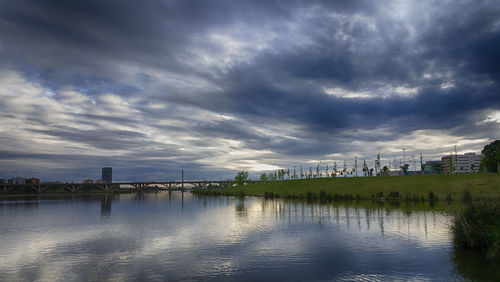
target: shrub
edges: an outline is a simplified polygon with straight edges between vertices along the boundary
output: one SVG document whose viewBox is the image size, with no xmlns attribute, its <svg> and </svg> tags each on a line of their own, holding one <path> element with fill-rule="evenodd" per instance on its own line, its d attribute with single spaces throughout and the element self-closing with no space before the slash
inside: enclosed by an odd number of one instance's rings
<svg viewBox="0 0 500 282">
<path fill-rule="evenodd" d="M 454 237 L 454 243 L 456 247 L 461 247 L 474 250 L 485 253 L 489 258 L 496 259 L 500 259 L 500 204 L 488 202 L 469 202 L 463 210 L 455 214 L 452 225 L 452 230 Z"/>
<path fill-rule="evenodd" d="M 395 192 L 391 191 L 391 193 L 390 191 L 387 197 L 393 199 L 399 198 L 400 197 L 400 193 L 399 192 Z"/>
<path fill-rule="evenodd" d="M 428 194 L 428 199 L 431 203 L 432 202 L 438 201 L 438 198 L 431 190 Z"/>
<path fill-rule="evenodd" d="M 327 193 L 323 190 L 321 190 L 319 194 L 319 198 L 321 203 L 327 202 L 326 201 L 327 197 Z"/>
<path fill-rule="evenodd" d="M 272 192 L 267 191 L 265 192 L 264 193 L 264 198 L 269 199 L 273 199 L 278 195 L 276 195 Z"/>
<path fill-rule="evenodd" d="M 466 202 L 470 202 L 472 201 L 472 197 L 471 192 L 469 188 L 468 188 L 464 190 L 463 193 L 462 197 L 462 201 Z"/>
</svg>

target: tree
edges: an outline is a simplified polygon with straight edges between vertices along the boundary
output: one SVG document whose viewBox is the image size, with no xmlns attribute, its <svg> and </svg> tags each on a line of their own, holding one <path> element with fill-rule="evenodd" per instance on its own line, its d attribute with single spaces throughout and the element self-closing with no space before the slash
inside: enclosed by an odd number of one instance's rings
<svg viewBox="0 0 500 282">
<path fill-rule="evenodd" d="M 296 167 L 294 166 L 293 172 L 292 179 L 297 179 Z"/>
<path fill-rule="evenodd" d="M 383 175 L 388 176 L 389 174 L 389 167 L 388 166 L 384 166 L 382 169 Z"/>
<path fill-rule="evenodd" d="M 346 177 L 347 169 L 347 165 L 346 160 L 344 160 L 344 164 L 343 171 L 344 177 Z"/>
<path fill-rule="evenodd" d="M 362 168 L 364 176 L 367 176 L 369 169 L 367 165 L 365 158 L 363 164 L 363 170 Z"/>
<path fill-rule="evenodd" d="M 401 168 L 404 174 L 406 174 L 407 173 L 409 168 L 409 164 L 405 164 L 401 166 Z"/>
<path fill-rule="evenodd" d="M 376 176 L 379 172 L 380 173 L 381 160 L 379 159 L 381 158 L 380 153 L 380 149 L 382 149 L 382 147 L 378 147 L 378 152 L 377 157 L 375 163 L 375 170 Z"/>
<path fill-rule="evenodd" d="M 287 174 L 287 178 L 290 179 L 290 171 L 288 168 L 286 174 Z"/>
<path fill-rule="evenodd" d="M 240 186 L 244 185 L 245 181 L 247 181 L 249 173 L 247 171 L 243 170 L 239 172 L 238 172 L 236 176 L 235 175 L 235 180 L 238 186 Z"/>
<path fill-rule="evenodd" d="M 320 164 L 319 162 L 316 168 L 316 177 L 319 178 L 320 176 Z"/>
<path fill-rule="evenodd" d="M 420 153 L 420 162 L 421 174 L 423 174 L 424 170 L 423 157 L 422 153 Z"/>
<path fill-rule="evenodd" d="M 304 176 L 304 172 L 301 166 L 300 167 L 300 177 L 301 179 L 304 178 L 305 174 Z"/>
<path fill-rule="evenodd" d="M 483 155 L 483 157 L 481 161 L 481 170 L 485 171 L 486 172 L 496 172 L 500 173 L 500 140 L 496 140 L 485 146 L 481 152 Z"/>
<path fill-rule="evenodd" d="M 278 170 L 278 180 L 282 180 L 280 181 L 284 180 L 286 173 L 287 172 L 283 169 L 279 169 L 281 170 Z"/>
<path fill-rule="evenodd" d="M 333 171 L 336 177 L 337 171 L 337 164 L 338 163 L 334 162 Z"/>
<path fill-rule="evenodd" d="M 310 165 L 308 178 L 312 178 L 313 172 L 312 173 L 312 168 Z"/>
<path fill-rule="evenodd" d="M 329 177 L 329 166 L 327 163 L 325 171 L 326 177 Z"/>
<path fill-rule="evenodd" d="M 262 173 L 260 176 L 260 181 L 264 183 L 267 183 L 268 179 L 267 175 L 266 173 Z"/>
<path fill-rule="evenodd" d="M 357 157 L 356 155 L 355 160 L 353 171 L 354 176 L 357 176 L 357 165 L 358 167 L 357 161 Z"/>
<path fill-rule="evenodd" d="M 455 169 L 454 166 L 453 156 L 451 152 L 450 155 L 448 162 L 449 160 L 449 173 L 452 174 L 453 174 Z"/>
</svg>

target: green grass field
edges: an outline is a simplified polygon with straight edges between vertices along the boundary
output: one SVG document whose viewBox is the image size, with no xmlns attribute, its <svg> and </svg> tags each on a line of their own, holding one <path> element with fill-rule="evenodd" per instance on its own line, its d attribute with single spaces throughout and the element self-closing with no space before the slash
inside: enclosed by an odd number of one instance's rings
<svg viewBox="0 0 500 282">
<path fill-rule="evenodd" d="M 333 195 L 351 195 L 354 197 L 358 196 L 364 199 L 371 199 L 378 194 L 383 193 L 384 197 L 391 192 L 398 192 L 401 198 L 408 197 L 415 197 L 428 199 L 430 191 L 441 200 L 450 199 L 457 200 L 462 198 L 465 190 L 469 190 L 473 198 L 500 198 L 500 174 L 479 174 L 441 175 L 424 175 L 383 177 L 329 178 L 276 181 L 266 183 L 260 183 L 224 189 L 213 194 L 236 195 L 240 195 L 265 196 L 271 194 L 281 197 L 306 197 L 307 193 L 320 194 L 320 190 Z"/>
</svg>

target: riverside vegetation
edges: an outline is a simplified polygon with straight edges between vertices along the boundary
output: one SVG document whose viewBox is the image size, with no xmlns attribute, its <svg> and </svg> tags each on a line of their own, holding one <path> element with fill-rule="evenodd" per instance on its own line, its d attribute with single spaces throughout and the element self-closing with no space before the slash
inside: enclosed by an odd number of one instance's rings
<svg viewBox="0 0 500 282">
<path fill-rule="evenodd" d="M 488 173 L 476 174 L 440 175 L 424 175 L 381 177 L 352 177 L 320 178 L 264 182 L 221 189 L 194 190 L 194 193 L 209 195 L 242 196 L 259 196 L 269 198 L 299 198 L 322 201 L 329 200 L 370 200 L 374 199 L 381 200 L 395 200 L 428 201 L 448 200 L 446 201 L 460 200 L 464 194 L 464 191 L 469 191 L 471 197 L 478 199 L 500 199 L 500 174 Z"/>
<path fill-rule="evenodd" d="M 454 241 L 455 247 L 468 249 L 480 252 L 485 254 L 487 258 L 500 262 L 500 204 L 496 201 L 476 201 L 474 202 L 469 200 L 464 206 L 464 208 L 456 212 L 453 219 L 452 230 L 454 237 Z"/>
</svg>

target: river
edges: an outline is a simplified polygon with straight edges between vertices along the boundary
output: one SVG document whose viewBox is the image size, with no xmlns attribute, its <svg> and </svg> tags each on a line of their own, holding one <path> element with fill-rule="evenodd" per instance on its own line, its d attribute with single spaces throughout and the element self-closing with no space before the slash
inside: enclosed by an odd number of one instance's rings
<svg viewBox="0 0 500 282">
<path fill-rule="evenodd" d="M 89 196 L 0 198 L 0 280 L 7 281 L 153 280 L 347 280 L 351 281 L 428 280 L 497 279 L 495 269 L 484 264 L 469 263 L 453 250 L 452 238 L 449 228 L 451 217 L 443 208 L 422 205 L 414 206 L 362 203 L 310 204 L 296 201 L 272 200 L 250 197 L 243 198 L 195 196 L 188 192 L 159 192 L 155 193 Z"/>
</svg>

